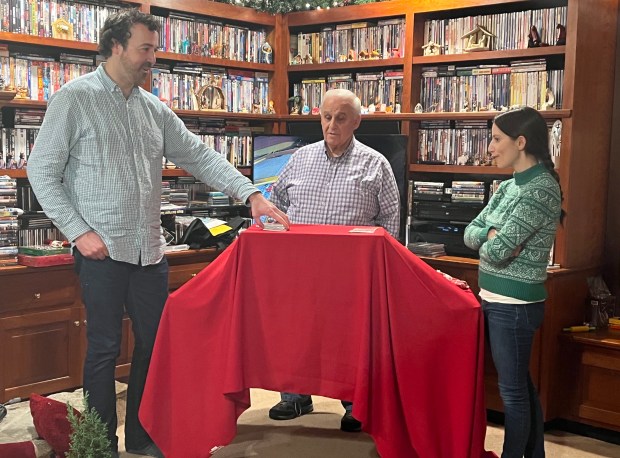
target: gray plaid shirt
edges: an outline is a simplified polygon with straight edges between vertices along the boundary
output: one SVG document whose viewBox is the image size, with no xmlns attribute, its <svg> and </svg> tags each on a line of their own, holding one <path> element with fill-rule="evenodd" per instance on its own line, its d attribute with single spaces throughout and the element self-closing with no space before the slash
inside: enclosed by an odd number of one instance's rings
<svg viewBox="0 0 620 458">
<path fill-rule="evenodd" d="M 160 223 L 162 160 L 163 155 L 207 184 L 244 201 L 257 189 L 217 152 L 203 144 L 166 105 L 142 88 L 134 88 L 127 100 L 101 64 L 96 71 L 67 83 L 50 98 L 46 114 L 29 160 L 27 171 L 32 187 L 44 211 L 70 241 L 91 230 L 96 231 L 104 241 L 112 259 L 134 264 L 151 265 L 162 259 L 164 244 Z"/>
<path fill-rule="evenodd" d="M 301 148 L 293 155 L 283 170 L 274 186 L 271 199 L 274 204 L 286 213 L 292 223 L 309 224 L 317 224 L 381 226 L 394 236 L 398 238 L 399 226 L 399 195 L 397 185 L 390 164 L 384 156 L 354 139 L 341 157 L 329 157 L 323 140 Z"/>
</svg>

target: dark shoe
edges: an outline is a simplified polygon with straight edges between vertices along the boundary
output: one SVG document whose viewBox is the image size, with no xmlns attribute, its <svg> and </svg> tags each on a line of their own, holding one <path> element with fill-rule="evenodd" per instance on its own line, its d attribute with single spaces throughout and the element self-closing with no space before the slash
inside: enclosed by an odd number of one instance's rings
<svg viewBox="0 0 620 458">
<path fill-rule="evenodd" d="M 269 410 L 269 418 L 276 420 L 290 420 L 300 416 L 304 415 L 313 411 L 312 399 L 310 397 L 297 401 L 281 401 Z"/>
<path fill-rule="evenodd" d="M 360 432 L 362 428 L 362 423 L 353 417 L 351 413 L 347 411 L 341 420 L 341 425 L 340 429 L 345 432 Z"/>
<path fill-rule="evenodd" d="M 154 443 L 151 443 L 146 446 L 140 449 L 127 449 L 126 452 L 133 454 L 153 457 L 160 458 L 165 458 L 163 454 L 159 449 Z"/>
</svg>

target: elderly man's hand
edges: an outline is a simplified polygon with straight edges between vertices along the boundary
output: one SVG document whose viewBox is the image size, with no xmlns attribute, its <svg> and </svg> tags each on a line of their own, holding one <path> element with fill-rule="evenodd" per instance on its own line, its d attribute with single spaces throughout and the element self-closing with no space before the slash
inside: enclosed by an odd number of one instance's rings
<svg viewBox="0 0 620 458">
<path fill-rule="evenodd" d="M 262 228 L 264 227 L 263 223 L 260 218 L 262 215 L 273 219 L 288 229 L 290 225 L 287 215 L 280 210 L 272 203 L 267 200 L 259 191 L 249 196 L 249 202 L 251 206 L 251 212 L 252 216 L 258 225 Z"/>
</svg>

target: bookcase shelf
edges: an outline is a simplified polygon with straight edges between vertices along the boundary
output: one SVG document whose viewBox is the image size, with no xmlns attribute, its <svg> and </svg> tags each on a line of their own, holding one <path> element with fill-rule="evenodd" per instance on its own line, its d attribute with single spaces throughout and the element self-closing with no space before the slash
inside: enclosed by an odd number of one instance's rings
<svg viewBox="0 0 620 458">
<path fill-rule="evenodd" d="M 26 34 L 20 34 L 8 32 L 0 32 L 0 42 L 13 43 L 21 45 L 33 45 L 38 47 L 42 46 L 47 47 L 59 48 L 69 50 L 74 50 L 87 51 L 96 53 L 99 46 L 95 43 L 83 42 L 78 41 L 44 37 Z"/>
<path fill-rule="evenodd" d="M 418 121 L 437 120 L 489 120 L 501 113 L 498 111 L 479 111 L 477 112 L 449 112 L 415 113 L 404 113 L 396 116 L 400 117 L 404 120 Z M 556 119 L 569 118 L 571 115 L 571 110 L 567 109 L 549 109 L 551 110 L 540 111 L 541 115 L 546 119 Z"/>
<path fill-rule="evenodd" d="M 12 178 L 27 178 L 27 174 L 25 169 L 0 169 L 0 176 L 5 175 L 6 175 Z"/>
<path fill-rule="evenodd" d="M 166 178 L 167 177 L 188 177 L 192 176 L 191 174 L 182 169 L 162 169 L 162 177 Z M 245 166 L 241 166 L 236 168 L 245 176 L 251 176 L 251 167 Z"/>
<path fill-rule="evenodd" d="M 259 12 L 251 8 L 244 8 L 227 4 L 201 0 L 147 0 L 145 4 L 149 3 L 151 8 L 159 8 L 186 13 L 195 13 L 202 16 L 206 16 L 218 19 L 251 25 L 259 25 L 267 27 L 274 27 L 276 23 L 276 17 L 267 13 Z"/>
<path fill-rule="evenodd" d="M 460 54 L 453 54 L 434 56 L 412 56 L 412 65 L 427 65 L 462 62 L 477 62 L 497 60 L 526 59 L 553 56 L 559 55 L 560 56 L 565 54 L 566 46 L 549 46 L 543 47 L 511 50 L 484 51 Z"/>
<path fill-rule="evenodd" d="M 240 60 L 222 59 L 189 54 L 183 54 L 159 51 L 157 51 L 156 55 L 157 61 L 168 60 L 178 62 L 186 62 L 206 65 L 211 66 L 215 66 L 245 70 L 272 72 L 275 70 L 275 66 L 271 64 L 248 62 Z"/>
<path fill-rule="evenodd" d="M 358 69 L 381 68 L 399 66 L 404 66 L 404 58 L 391 58 L 389 59 L 377 59 L 359 60 L 343 62 L 336 62 L 312 64 L 288 65 L 287 69 L 290 73 L 323 71 L 342 70 L 346 70 L 350 71 Z"/>
<path fill-rule="evenodd" d="M 493 166 L 472 166 L 450 165 L 415 164 L 410 164 L 409 169 L 410 172 L 431 173 L 445 173 L 460 174 L 483 175 L 502 175 L 507 177 L 512 176 L 513 170 L 509 168 L 500 168 Z"/>
</svg>

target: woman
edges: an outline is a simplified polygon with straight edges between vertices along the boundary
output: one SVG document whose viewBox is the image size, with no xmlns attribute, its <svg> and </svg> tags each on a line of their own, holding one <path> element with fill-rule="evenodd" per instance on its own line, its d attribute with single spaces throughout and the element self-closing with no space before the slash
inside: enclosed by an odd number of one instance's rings
<svg viewBox="0 0 620 458">
<path fill-rule="evenodd" d="M 480 295 L 493 358 L 498 374 L 500 394 L 503 400 L 505 416 L 505 433 L 502 458 L 544 457 L 543 417 L 538 395 L 529 375 L 530 354 L 535 331 L 542 323 L 544 311 L 546 269 L 557 226 L 563 216 L 561 207 L 562 195 L 557 174 L 550 156 L 547 125 L 542 116 L 534 109 L 527 107 L 500 114 L 495 118 L 488 150 L 499 167 L 510 167 L 514 169 L 513 178 L 503 182 L 483 211 L 466 227 L 464 244 L 480 252 L 479 277 Z"/>
</svg>

